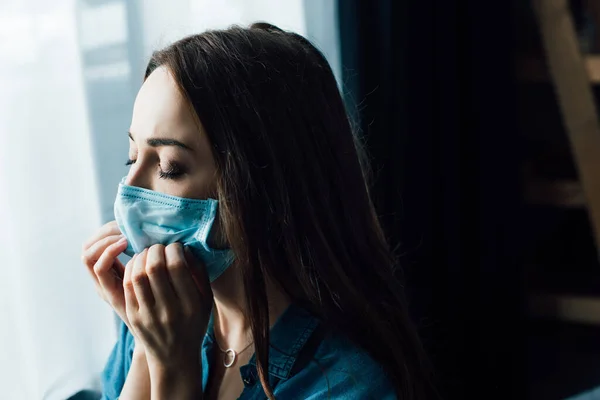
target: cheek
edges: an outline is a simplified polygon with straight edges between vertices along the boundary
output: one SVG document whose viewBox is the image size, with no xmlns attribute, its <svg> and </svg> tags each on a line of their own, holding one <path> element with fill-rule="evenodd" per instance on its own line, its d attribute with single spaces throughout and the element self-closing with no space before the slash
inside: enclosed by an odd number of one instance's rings
<svg viewBox="0 0 600 400">
<path fill-rule="evenodd" d="M 183 197 L 196 199 L 217 198 L 217 183 L 216 174 L 201 172 L 187 177 L 185 180 L 181 181 L 178 191 L 182 194 L 178 197 Z"/>
<path fill-rule="evenodd" d="M 217 199 L 218 189 L 218 175 L 216 170 L 214 164 L 209 166 L 202 169 L 198 175 L 198 186 L 197 188 L 198 192 L 198 196 L 201 196 L 203 198 L 208 198 L 208 197 Z"/>
</svg>

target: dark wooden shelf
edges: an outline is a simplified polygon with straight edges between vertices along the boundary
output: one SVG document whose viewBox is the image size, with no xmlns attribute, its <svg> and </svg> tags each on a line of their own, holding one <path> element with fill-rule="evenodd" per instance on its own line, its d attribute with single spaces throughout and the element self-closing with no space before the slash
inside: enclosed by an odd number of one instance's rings
<svg viewBox="0 0 600 400">
<path fill-rule="evenodd" d="M 517 76 L 520 81 L 529 82 L 549 82 L 548 68 L 544 59 L 532 57 L 519 57 L 517 60 Z M 590 82 L 595 83 L 600 83 L 600 55 L 587 55 L 584 59 L 586 68 L 589 76 Z"/>
<path fill-rule="evenodd" d="M 566 322 L 579 323 L 591 325 L 600 325 L 600 296 L 584 296 L 564 294 L 550 294 L 536 293 L 530 295 L 528 299 L 528 315 L 535 317 L 539 317 Z"/>
<path fill-rule="evenodd" d="M 532 178 L 525 181 L 524 194 L 527 203 L 534 205 L 544 205 L 571 208 L 580 208 L 585 207 L 586 203 L 585 196 L 580 183 L 574 180 L 556 180 Z"/>
</svg>

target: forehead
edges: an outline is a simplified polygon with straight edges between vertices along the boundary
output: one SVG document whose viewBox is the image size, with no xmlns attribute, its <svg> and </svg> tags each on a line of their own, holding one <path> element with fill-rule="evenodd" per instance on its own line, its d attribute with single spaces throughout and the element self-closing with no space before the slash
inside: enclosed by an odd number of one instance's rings
<svg viewBox="0 0 600 400">
<path fill-rule="evenodd" d="M 134 104 L 131 127 L 131 132 L 136 136 L 150 137 L 155 135 L 177 137 L 190 141 L 194 135 L 197 139 L 199 125 L 186 100 L 181 93 L 174 78 L 166 67 L 159 67 L 152 72 L 145 81 L 139 91 Z"/>
</svg>

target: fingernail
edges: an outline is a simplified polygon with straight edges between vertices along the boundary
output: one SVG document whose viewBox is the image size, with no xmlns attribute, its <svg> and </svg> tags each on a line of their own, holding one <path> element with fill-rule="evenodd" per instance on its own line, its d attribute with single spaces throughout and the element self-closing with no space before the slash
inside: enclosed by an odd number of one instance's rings
<svg viewBox="0 0 600 400">
<path fill-rule="evenodd" d="M 121 237 L 117 243 L 117 245 L 121 245 L 127 242 L 127 240 L 125 236 L 123 235 L 121 235 Z"/>
</svg>

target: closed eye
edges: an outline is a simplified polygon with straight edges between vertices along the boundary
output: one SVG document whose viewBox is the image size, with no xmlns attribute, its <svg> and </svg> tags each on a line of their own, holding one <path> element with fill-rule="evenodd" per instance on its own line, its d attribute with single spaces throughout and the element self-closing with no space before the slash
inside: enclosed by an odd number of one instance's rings
<svg viewBox="0 0 600 400">
<path fill-rule="evenodd" d="M 185 169 L 178 164 L 174 162 L 168 162 L 168 168 L 164 171 L 161 167 L 159 170 L 159 177 L 162 179 L 170 179 L 174 180 L 180 177 L 185 174 Z M 137 161 L 132 159 L 127 159 L 125 165 L 130 166 Z"/>
<path fill-rule="evenodd" d="M 170 162 L 169 161 L 167 170 L 162 170 L 162 167 L 159 172 L 159 177 L 163 179 L 172 179 L 174 180 L 180 177 L 185 174 L 185 172 L 183 168 L 176 163 Z"/>
</svg>

